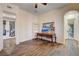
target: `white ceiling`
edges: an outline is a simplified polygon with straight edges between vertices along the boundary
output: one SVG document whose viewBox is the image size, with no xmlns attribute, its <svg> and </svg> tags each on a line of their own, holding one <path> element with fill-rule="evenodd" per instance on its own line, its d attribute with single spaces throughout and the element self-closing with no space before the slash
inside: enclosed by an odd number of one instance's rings
<svg viewBox="0 0 79 59">
<path fill-rule="evenodd" d="M 36 10 L 34 7 L 35 4 L 33 3 L 13 3 L 14 5 L 19 6 L 19 8 L 23 9 L 34 14 L 42 14 L 49 11 L 63 7 L 66 5 L 68 4 L 66 3 L 49 3 L 45 6 L 40 3 L 38 3 L 38 8 Z"/>
</svg>

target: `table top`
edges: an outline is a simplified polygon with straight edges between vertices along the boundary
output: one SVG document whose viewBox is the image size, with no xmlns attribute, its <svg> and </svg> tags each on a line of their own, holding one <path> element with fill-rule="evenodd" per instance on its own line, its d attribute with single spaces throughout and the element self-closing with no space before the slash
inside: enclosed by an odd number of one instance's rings
<svg viewBox="0 0 79 59">
<path fill-rule="evenodd" d="M 54 35 L 51 33 L 45 32 L 41 32 L 36 34 L 48 35 Z"/>
</svg>

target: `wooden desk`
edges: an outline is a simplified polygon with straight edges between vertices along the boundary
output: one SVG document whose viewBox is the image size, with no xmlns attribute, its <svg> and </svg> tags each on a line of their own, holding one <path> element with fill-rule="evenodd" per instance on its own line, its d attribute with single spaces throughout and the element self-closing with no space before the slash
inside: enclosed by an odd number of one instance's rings
<svg viewBox="0 0 79 59">
<path fill-rule="evenodd" d="M 56 35 L 55 34 L 47 33 L 37 33 L 37 39 L 39 35 L 40 36 L 42 40 L 42 37 L 50 38 L 52 43 L 55 38 L 55 43 L 56 41 Z"/>
</svg>

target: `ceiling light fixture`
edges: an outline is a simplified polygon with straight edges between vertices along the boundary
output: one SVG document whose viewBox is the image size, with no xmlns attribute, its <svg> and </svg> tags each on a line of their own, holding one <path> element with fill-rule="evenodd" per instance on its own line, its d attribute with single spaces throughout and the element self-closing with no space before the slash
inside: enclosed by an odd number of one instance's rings
<svg viewBox="0 0 79 59">
<path fill-rule="evenodd" d="M 36 2 L 35 4 L 35 8 L 38 8 L 38 4 Z M 41 3 L 41 4 L 46 6 L 48 4 L 46 3 Z"/>
</svg>

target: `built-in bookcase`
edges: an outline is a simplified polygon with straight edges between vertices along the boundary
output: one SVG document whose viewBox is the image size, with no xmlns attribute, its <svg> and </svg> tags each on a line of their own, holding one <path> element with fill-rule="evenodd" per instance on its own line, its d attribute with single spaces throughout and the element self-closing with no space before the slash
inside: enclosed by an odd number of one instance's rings
<svg viewBox="0 0 79 59">
<path fill-rule="evenodd" d="M 39 24 L 35 23 L 34 23 L 33 22 L 32 27 L 33 38 L 36 36 L 36 32 L 37 34 L 39 30 Z"/>
</svg>

